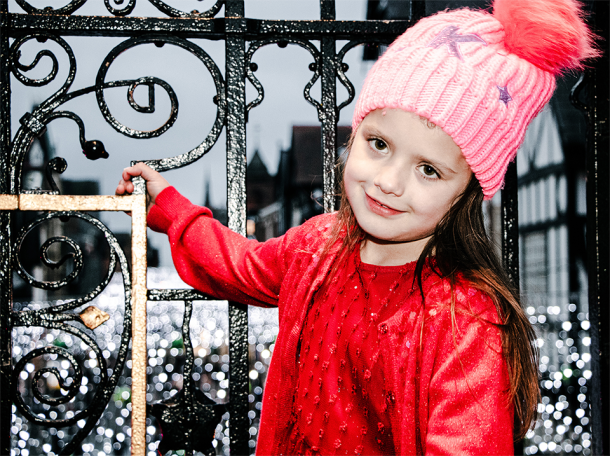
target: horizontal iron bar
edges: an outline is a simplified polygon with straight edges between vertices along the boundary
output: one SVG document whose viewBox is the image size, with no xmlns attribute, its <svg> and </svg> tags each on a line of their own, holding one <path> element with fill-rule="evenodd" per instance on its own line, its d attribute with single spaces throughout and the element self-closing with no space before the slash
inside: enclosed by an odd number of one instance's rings
<svg viewBox="0 0 610 456">
<path fill-rule="evenodd" d="M 0 210 L 17 210 L 19 207 L 19 195 L 14 195 L 4 194 L 0 196 Z"/>
<path fill-rule="evenodd" d="M 141 195 L 117 196 L 85 196 L 63 195 L 33 194 L 24 194 L 18 195 L 2 194 L 0 197 L 0 210 L 44 211 L 50 210 L 55 211 L 131 211 L 133 207 L 142 197 Z"/>
<path fill-rule="evenodd" d="M 21 194 L 19 197 L 19 205 L 18 209 L 24 211 L 39 211 L 43 210 L 62 211 L 131 211 L 135 204 L 144 199 L 144 195 L 114 196 L 82 196 L 60 195 Z"/>
<path fill-rule="evenodd" d="M 290 33 L 292 37 L 298 36 L 312 38 L 331 35 L 338 39 L 352 39 L 370 36 L 378 39 L 386 37 L 390 39 L 405 31 L 411 23 L 407 20 L 387 21 L 376 20 L 360 21 L 298 20 L 267 20 L 232 18 L 197 19 L 187 18 L 121 17 L 93 16 L 72 16 L 0 13 L 0 24 L 12 37 L 40 31 L 56 33 L 63 36 L 130 36 L 143 33 L 169 33 L 186 38 L 224 39 L 227 33 L 244 33 L 247 40 L 259 39 L 273 35 Z"/>
<path fill-rule="evenodd" d="M 209 300 L 219 301 L 217 299 L 192 289 L 148 289 L 148 301 L 186 301 Z"/>
</svg>

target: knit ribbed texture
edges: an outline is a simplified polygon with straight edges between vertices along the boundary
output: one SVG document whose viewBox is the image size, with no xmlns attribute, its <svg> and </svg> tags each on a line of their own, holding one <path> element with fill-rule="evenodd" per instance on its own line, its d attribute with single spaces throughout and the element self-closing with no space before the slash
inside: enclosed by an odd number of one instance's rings
<svg viewBox="0 0 610 456">
<path fill-rule="evenodd" d="M 366 115 L 375 109 L 396 108 L 415 113 L 430 120 L 449 134 L 461 149 L 464 156 L 481 185 L 486 199 L 491 198 L 502 186 L 508 164 L 513 160 L 524 137 L 527 126 L 549 100 L 555 88 L 554 75 L 507 51 L 504 45 L 504 28 L 496 18 L 487 12 L 463 9 L 439 14 L 421 20 L 397 39 L 371 69 L 366 79 L 354 113 L 353 124 L 354 131 Z"/>
</svg>

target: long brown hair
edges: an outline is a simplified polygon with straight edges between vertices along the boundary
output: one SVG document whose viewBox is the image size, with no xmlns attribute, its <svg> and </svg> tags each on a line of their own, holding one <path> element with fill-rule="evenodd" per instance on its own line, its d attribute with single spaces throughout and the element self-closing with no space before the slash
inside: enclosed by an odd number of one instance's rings
<svg viewBox="0 0 610 456">
<path fill-rule="evenodd" d="M 520 303 L 519 291 L 513 286 L 495 253 L 495 249 L 485 227 L 483 212 L 483 193 L 478 181 L 473 175 L 466 188 L 438 224 L 434 232 L 418 259 L 415 270 L 415 279 L 424 300 L 422 277 L 425 260 L 433 255 L 436 260 L 435 272 L 441 277 L 449 279 L 453 285 L 458 272 L 476 288 L 484 292 L 493 300 L 502 322 L 500 325 L 504 356 L 507 363 L 510 380 L 509 398 L 514 403 L 515 415 L 514 439 L 519 440 L 523 438 L 535 419 L 539 396 L 538 350 L 535 341 L 535 333 Z M 342 159 L 339 165 L 341 203 L 333 229 L 323 252 L 327 254 L 333 244 L 341 242 L 340 252 L 327 279 L 333 278 L 346 259 L 366 236 L 358 224 L 345 192 L 343 182 L 343 170 L 346 160 Z M 349 152 L 353 139 L 353 134 L 346 148 L 346 156 Z M 454 322 L 455 310 L 452 304 L 451 317 Z"/>
</svg>

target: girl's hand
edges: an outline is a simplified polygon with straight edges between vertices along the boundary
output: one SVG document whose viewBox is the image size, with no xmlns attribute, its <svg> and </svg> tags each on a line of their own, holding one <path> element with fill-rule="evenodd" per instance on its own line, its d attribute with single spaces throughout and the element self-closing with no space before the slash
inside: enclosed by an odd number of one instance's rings
<svg viewBox="0 0 610 456">
<path fill-rule="evenodd" d="M 155 203 L 156 197 L 166 188 L 170 186 L 169 182 L 159 173 L 143 163 L 138 163 L 134 166 L 125 168 L 122 174 L 122 177 L 116 189 L 115 194 L 119 196 L 133 193 L 134 189 L 132 178 L 140 175 L 146 182 L 148 197 L 147 212 L 149 211 L 151 206 Z"/>
</svg>

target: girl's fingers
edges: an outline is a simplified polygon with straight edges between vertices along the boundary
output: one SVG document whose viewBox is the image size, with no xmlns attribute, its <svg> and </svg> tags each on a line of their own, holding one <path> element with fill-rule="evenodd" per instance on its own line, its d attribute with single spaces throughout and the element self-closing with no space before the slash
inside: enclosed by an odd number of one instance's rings
<svg viewBox="0 0 610 456">
<path fill-rule="evenodd" d="M 130 167 L 124 169 L 122 175 L 123 180 L 127 182 L 127 181 L 131 181 L 132 177 L 140 176 L 142 173 L 142 171 L 136 167 Z"/>
<path fill-rule="evenodd" d="M 147 191 L 153 204 L 157 195 L 167 187 L 170 185 L 165 178 L 162 177 L 161 174 L 142 163 L 137 163 L 136 165 L 124 169 L 122 175 L 122 179 L 117 187 L 116 192 L 117 195 L 130 194 L 134 192 L 134 185 L 132 181 L 133 177 L 141 176 L 146 182 Z"/>
<path fill-rule="evenodd" d="M 132 182 L 130 181 L 121 180 L 117 186 L 116 191 L 115 189 L 115 194 L 119 196 L 126 194 L 132 194 L 134 190 L 134 186 Z"/>
</svg>

